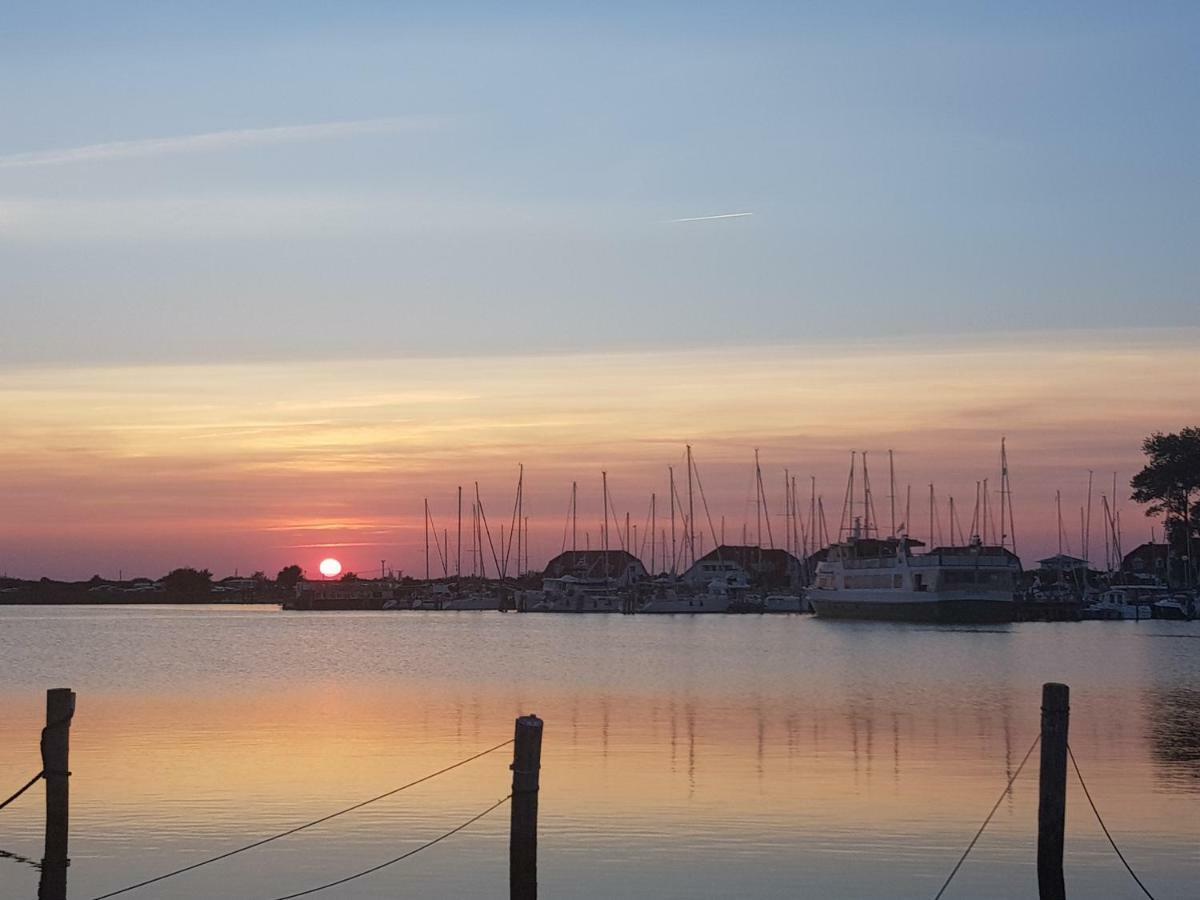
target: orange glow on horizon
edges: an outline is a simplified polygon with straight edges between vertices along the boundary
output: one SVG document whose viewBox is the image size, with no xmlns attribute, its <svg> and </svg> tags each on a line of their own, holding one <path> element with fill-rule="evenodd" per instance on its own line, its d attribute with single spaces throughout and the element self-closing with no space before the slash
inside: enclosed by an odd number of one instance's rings
<svg viewBox="0 0 1200 900">
<path fill-rule="evenodd" d="M 464 487 L 464 556 L 469 558 L 470 511 L 476 480 L 494 533 L 509 529 L 517 465 L 525 463 L 531 566 L 559 552 L 571 481 L 579 482 L 579 541 L 600 541 L 599 471 L 605 468 L 621 525 L 626 511 L 644 541 L 650 492 L 658 492 L 659 532 L 668 514 L 667 465 L 681 475 L 684 443 L 693 444 L 716 531 L 724 520 L 727 542 L 737 542 L 755 503 L 749 488 L 754 448 L 760 448 L 771 518 L 781 521 L 784 469 L 797 478 L 802 510 L 809 509 L 809 477 L 815 475 L 830 529 L 836 532 L 850 450 L 870 450 L 878 516 L 888 522 L 887 449 L 896 451 L 898 521 L 912 484 L 911 532 L 920 538 L 928 529 L 928 482 L 936 483 L 942 530 L 948 532 L 947 501 L 953 495 L 966 527 L 977 480 L 997 477 L 999 438 L 1008 436 L 1019 552 L 1028 562 L 1055 551 L 1054 491 L 1062 489 L 1072 551 L 1079 552 L 1078 517 L 1090 468 L 1097 472 L 1092 524 L 1115 471 L 1127 546 L 1147 540 L 1152 526 L 1126 498 L 1144 435 L 1192 423 L 1200 377 L 1176 364 L 1198 340 L 1194 330 L 1113 335 L 1065 334 L 916 338 L 850 346 L 821 345 L 514 357 L 12 370 L 0 390 L 0 484 L 11 512 L 0 528 L 10 574 L 85 578 L 96 572 L 162 572 L 175 565 L 202 565 L 218 572 L 274 570 L 318 551 L 336 548 L 346 568 L 373 572 L 385 558 L 389 568 L 424 574 L 423 498 L 429 498 L 438 539 L 447 538 L 455 567 L 458 486 Z M 706 548 L 713 537 L 701 516 Z"/>
</svg>

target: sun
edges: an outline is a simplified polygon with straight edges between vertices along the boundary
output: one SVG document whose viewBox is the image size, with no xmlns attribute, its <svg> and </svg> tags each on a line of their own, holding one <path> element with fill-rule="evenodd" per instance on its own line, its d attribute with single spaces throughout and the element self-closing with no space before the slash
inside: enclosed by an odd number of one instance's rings
<svg viewBox="0 0 1200 900">
<path fill-rule="evenodd" d="M 319 570 L 322 575 L 326 577 L 333 577 L 339 575 L 342 570 L 342 565 L 337 559 L 331 558 L 326 558 L 319 563 Z"/>
</svg>

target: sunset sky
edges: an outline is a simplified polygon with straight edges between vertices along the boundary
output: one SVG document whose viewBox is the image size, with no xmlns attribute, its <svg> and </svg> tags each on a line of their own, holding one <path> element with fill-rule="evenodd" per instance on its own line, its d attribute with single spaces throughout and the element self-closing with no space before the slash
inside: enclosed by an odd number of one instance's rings
<svg viewBox="0 0 1200 900">
<path fill-rule="evenodd" d="M 1193 4 L 903 4 L 436 4 L 170 4 L 49 2 L 8 9 L 0 36 L 0 495 L 0 571 L 24 577 L 159 574 L 179 564 L 245 572 L 334 555 L 359 572 L 387 565 L 423 575 L 422 498 L 452 532 L 455 486 L 479 483 L 493 527 L 507 525 L 518 464 L 525 464 L 534 566 L 560 549 L 571 479 L 580 481 L 580 529 L 597 533 L 600 470 L 607 470 L 617 508 L 642 526 L 651 490 L 665 501 L 667 469 L 693 444 L 712 511 L 734 539 L 753 514 L 753 452 L 760 447 L 772 516 L 779 518 L 784 467 L 806 488 L 813 475 L 835 530 L 851 450 L 869 450 L 878 512 L 887 506 L 887 450 L 895 450 L 899 493 L 913 485 L 912 533 L 927 533 L 929 482 L 969 520 L 977 478 L 997 479 L 1000 436 L 1009 439 L 1018 548 L 1027 565 L 1057 548 L 1053 492 L 1061 488 L 1074 553 L 1089 468 L 1097 473 L 1091 556 L 1098 556 L 1099 496 L 1117 471 L 1127 550 L 1152 527 L 1126 499 L 1142 436 L 1200 420 L 1200 177 L 1199 11 Z"/>
</svg>

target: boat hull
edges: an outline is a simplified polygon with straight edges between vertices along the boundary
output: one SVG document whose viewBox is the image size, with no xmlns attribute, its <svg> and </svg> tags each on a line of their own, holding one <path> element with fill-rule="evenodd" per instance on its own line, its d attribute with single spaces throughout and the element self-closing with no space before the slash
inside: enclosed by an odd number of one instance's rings
<svg viewBox="0 0 1200 900">
<path fill-rule="evenodd" d="M 868 597 L 840 596 L 851 592 L 840 591 L 836 592 L 813 592 L 808 596 L 817 617 L 828 618 L 916 622 L 948 624 L 986 624 L 1011 623 L 1015 616 L 1015 604 L 1011 599 L 978 597 L 957 597 L 930 599 L 879 600 Z"/>
</svg>

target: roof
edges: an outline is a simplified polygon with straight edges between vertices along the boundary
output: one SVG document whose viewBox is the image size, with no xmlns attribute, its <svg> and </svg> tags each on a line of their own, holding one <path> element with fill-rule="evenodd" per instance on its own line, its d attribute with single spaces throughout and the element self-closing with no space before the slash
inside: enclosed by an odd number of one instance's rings
<svg viewBox="0 0 1200 900">
<path fill-rule="evenodd" d="M 1065 554 L 1056 554 L 1055 556 L 1049 557 L 1038 561 L 1038 565 L 1042 567 L 1049 568 L 1081 567 L 1088 565 L 1088 561 Z"/>
<path fill-rule="evenodd" d="M 779 548 L 767 548 L 752 546 L 722 545 L 698 559 L 697 563 L 718 561 L 735 562 L 747 571 L 767 569 L 785 571 L 791 564 L 800 565 L 800 560 L 787 551 Z"/>
<path fill-rule="evenodd" d="M 560 577 L 566 574 L 604 575 L 606 570 L 611 574 L 623 573 L 631 564 L 645 568 L 639 559 L 627 551 L 618 549 L 606 551 L 602 550 L 588 550 L 566 551 L 551 559 L 546 565 L 545 574 L 550 577 Z"/>
</svg>

